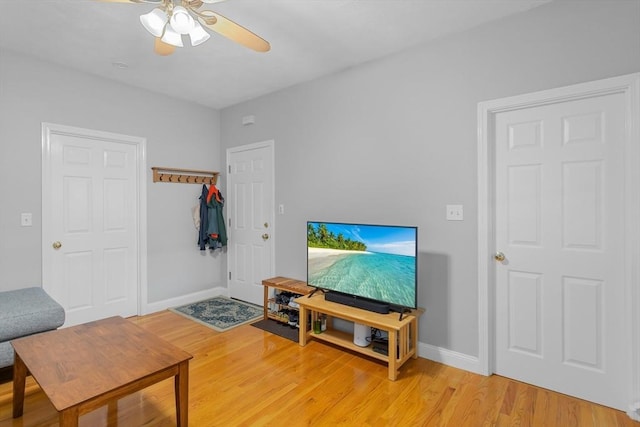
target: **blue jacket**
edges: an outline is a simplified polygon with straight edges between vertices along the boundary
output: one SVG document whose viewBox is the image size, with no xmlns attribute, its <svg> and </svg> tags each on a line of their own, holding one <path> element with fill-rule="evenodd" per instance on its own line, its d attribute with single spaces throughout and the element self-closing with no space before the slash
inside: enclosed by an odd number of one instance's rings
<svg viewBox="0 0 640 427">
<path fill-rule="evenodd" d="M 224 200 L 222 193 L 218 190 L 216 195 L 211 196 L 207 204 L 208 210 L 208 217 L 207 232 L 209 239 L 210 248 L 215 249 L 222 246 L 226 246 L 227 242 L 227 236 L 224 218 L 223 214 Z"/>
</svg>

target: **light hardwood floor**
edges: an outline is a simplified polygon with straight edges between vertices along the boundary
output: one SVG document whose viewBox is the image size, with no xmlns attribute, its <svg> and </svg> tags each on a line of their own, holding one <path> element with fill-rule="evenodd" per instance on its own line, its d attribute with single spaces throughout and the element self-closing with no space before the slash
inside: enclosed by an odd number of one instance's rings
<svg viewBox="0 0 640 427">
<path fill-rule="evenodd" d="M 247 325 L 220 333 L 168 311 L 164 311 L 129 319 L 193 354 L 190 369 L 189 421 L 191 427 L 228 426 L 453 426 L 604 426 L 609 427 L 640 426 L 621 412 L 497 376 L 485 377 L 419 358 L 404 365 L 396 382 L 388 381 L 386 365 L 313 340 L 304 349 L 296 343 Z M 175 426 L 174 388 L 172 380 L 167 380 L 125 398 L 108 408 L 102 408 L 80 417 L 80 427 L 110 426 Z M 12 399 L 11 382 L 0 384 L 0 427 L 58 426 L 57 413 L 30 376 L 27 383 L 24 417 L 14 420 L 11 416 Z"/>
</svg>

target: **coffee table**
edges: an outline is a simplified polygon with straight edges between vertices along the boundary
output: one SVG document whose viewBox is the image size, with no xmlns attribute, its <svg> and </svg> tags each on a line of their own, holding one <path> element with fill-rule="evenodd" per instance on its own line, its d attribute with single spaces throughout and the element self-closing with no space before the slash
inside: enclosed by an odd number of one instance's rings
<svg viewBox="0 0 640 427">
<path fill-rule="evenodd" d="M 59 413 L 60 427 L 77 426 L 79 416 L 127 395 L 138 391 L 167 378 L 175 377 L 175 390 L 177 425 L 183 427 L 188 426 L 188 365 L 191 355 L 131 322 L 119 317 L 112 317 L 106 319 L 13 340 L 12 344 L 15 352 L 13 390 L 13 418 L 21 417 L 23 413 L 25 386 L 27 371 L 31 374 Z"/>
</svg>

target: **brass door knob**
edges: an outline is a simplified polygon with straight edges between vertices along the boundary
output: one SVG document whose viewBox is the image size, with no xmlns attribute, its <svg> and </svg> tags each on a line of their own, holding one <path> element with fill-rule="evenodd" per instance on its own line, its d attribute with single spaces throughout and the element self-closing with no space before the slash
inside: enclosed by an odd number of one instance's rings
<svg viewBox="0 0 640 427">
<path fill-rule="evenodd" d="M 499 251 L 494 254 L 494 259 L 497 261 L 501 262 L 505 260 L 505 256 L 501 251 L 500 253 Z"/>
<path fill-rule="evenodd" d="M 266 233 L 262 235 L 262 239 L 266 241 L 267 240 L 268 240 L 270 236 Z"/>
<path fill-rule="evenodd" d="M 57 241 L 55 241 L 52 245 L 53 248 L 57 250 L 58 249 L 60 249 L 62 245 L 61 242 Z"/>
</svg>

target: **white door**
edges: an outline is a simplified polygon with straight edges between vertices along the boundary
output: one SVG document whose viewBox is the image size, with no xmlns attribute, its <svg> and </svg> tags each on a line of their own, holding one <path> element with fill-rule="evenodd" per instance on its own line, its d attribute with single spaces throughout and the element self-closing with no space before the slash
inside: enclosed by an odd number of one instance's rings
<svg viewBox="0 0 640 427">
<path fill-rule="evenodd" d="M 495 249 L 504 254 L 504 261 L 497 257 L 495 275 L 495 373 L 619 409 L 624 407 L 626 399 L 626 375 L 629 359 L 624 333 L 625 315 L 624 258 L 624 192 L 625 97 L 621 92 L 499 112 L 495 116 Z"/>
<path fill-rule="evenodd" d="M 228 285 L 230 297 L 261 305 L 263 304 L 263 291 L 262 280 L 273 277 L 275 268 L 274 253 L 274 155 L 273 141 L 234 148 L 227 150 L 228 178 L 227 196 L 225 202 L 228 209 L 229 240 L 228 245 L 228 258 L 229 280 Z"/>
<path fill-rule="evenodd" d="M 43 128 L 43 288 L 65 308 L 67 326 L 116 315 L 129 316 L 138 314 L 139 272 L 139 211 L 138 146 L 134 138 L 88 130 L 45 124 Z"/>
</svg>

